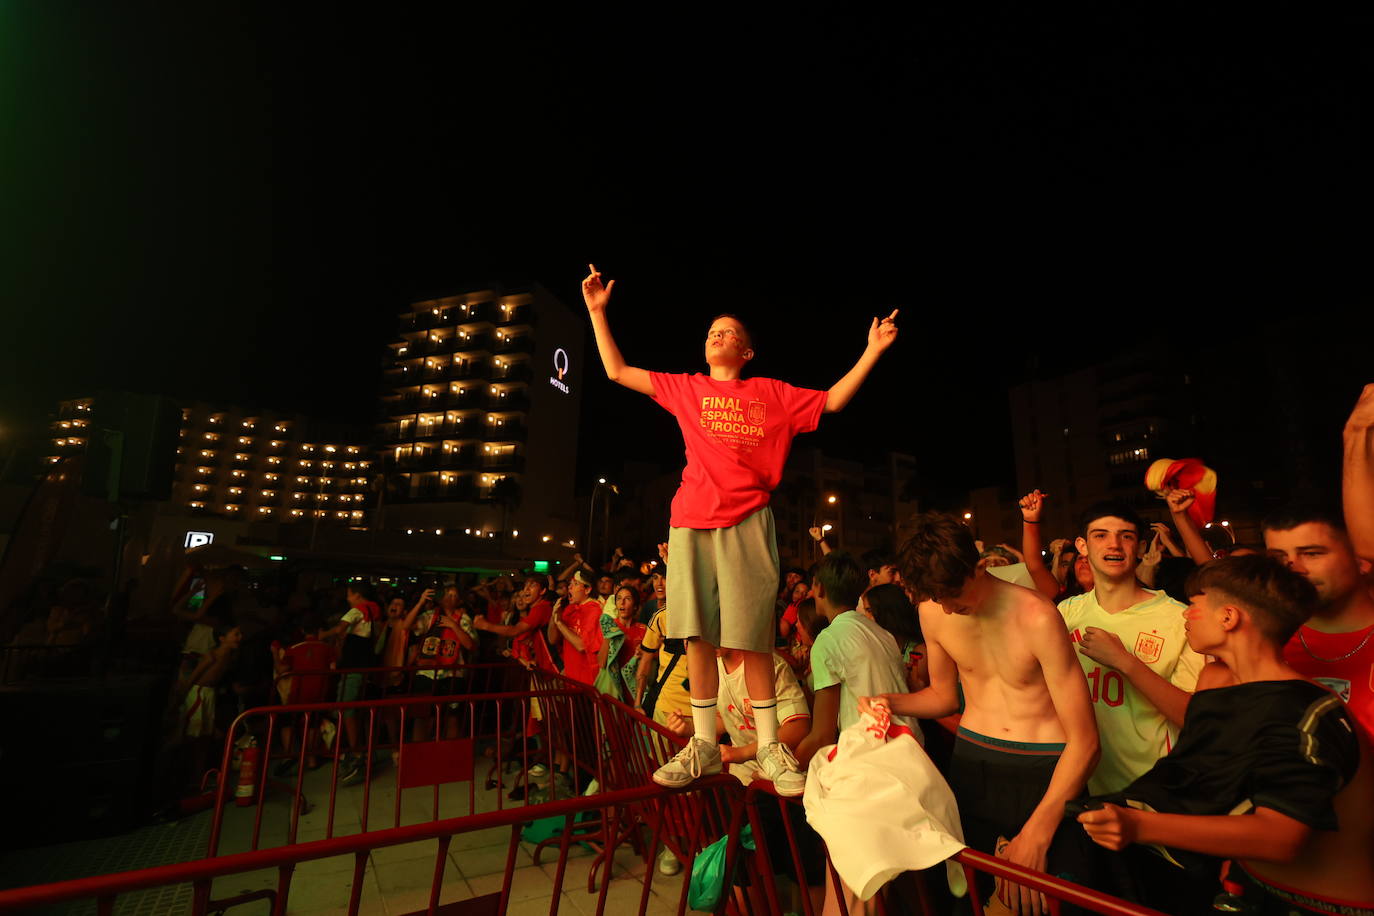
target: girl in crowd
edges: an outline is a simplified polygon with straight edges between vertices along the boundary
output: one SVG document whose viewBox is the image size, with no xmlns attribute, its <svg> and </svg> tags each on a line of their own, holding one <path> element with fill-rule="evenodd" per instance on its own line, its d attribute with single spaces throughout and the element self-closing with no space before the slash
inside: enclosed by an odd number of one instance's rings
<svg viewBox="0 0 1374 916">
<path fill-rule="evenodd" d="M 861 597 L 857 610 L 874 620 L 896 640 L 905 667 L 908 687 L 911 692 L 919 691 L 928 685 L 929 681 L 924 642 L 916 610 L 903 589 L 895 584 L 885 584 L 872 587 Z"/>
<path fill-rule="evenodd" d="M 618 699 L 634 696 L 635 678 L 640 644 L 646 631 L 646 626 L 638 621 L 640 598 L 638 590 L 629 584 L 621 586 L 615 593 L 615 615 L 603 614 L 600 619 L 603 642 L 600 652 L 601 667 L 598 676 L 598 689 Z"/>
</svg>

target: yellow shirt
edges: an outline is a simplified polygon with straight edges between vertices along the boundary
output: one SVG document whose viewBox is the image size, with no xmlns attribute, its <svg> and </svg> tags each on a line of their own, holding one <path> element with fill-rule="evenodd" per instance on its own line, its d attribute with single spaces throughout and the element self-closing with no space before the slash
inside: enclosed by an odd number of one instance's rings
<svg viewBox="0 0 1374 916">
<path fill-rule="evenodd" d="M 668 712 L 677 711 L 686 716 L 691 716 L 690 694 L 687 687 L 688 681 L 687 660 L 685 654 L 677 657 L 666 648 L 667 611 L 666 606 L 653 615 L 648 624 L 641 646 L 642 651 L 653 651 L 658 653 L 658 666 L 651 680 L 661 680 L 676 657 L 676 664 L 660 692 L 655 705 L 654 720 L 665 725 Z M 646 689 L 646 694 L 652 687 L 651 683 Z"/>
<path fill-rule="evenodd" d="M 1150 769 L 1159 758 L 1169 753 L 1177 739 L 1178 729 L 1169 724 L 1161 712 L 1116 669 L 1102 665 L 1080 652 L 1078 656 L 1086 676 L 1101 743 L 1101 758 L 1088 783 L 1092 795 L 1119 791 Z M 1161 591 L 1122 611 L 1111 615 L 1099 606 L 1094 591 L 1066 599 L 1058 605 L 1075 646 L 1087 627 L 1096 627 L 1117 635 L 1127 649 L 1165 680 L 1182 690 L 1192 692 L 1205 659 L 1188 646 L 1184 630 L 1183 605 Z"/>
</svg>

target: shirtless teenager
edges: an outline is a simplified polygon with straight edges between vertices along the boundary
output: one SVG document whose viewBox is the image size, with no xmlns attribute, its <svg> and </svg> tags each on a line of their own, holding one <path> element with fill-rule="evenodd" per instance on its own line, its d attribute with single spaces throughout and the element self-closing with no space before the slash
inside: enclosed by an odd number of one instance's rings
<svg viewBox="0 0 1374 916">
<path fill-rule="evenodd" d="M 927 649 L 931 686 L 912 694 L 892 694 L 860 699 L 861 712 L 880 704 L 896 714 L 936 719 L 954 713 L 959 706 L 958 686 L 962 684 L 965 706 L 950 766 L 950 783 L 959 804 L 966 842 L 973 848 L 1083 884 L 1089 880 L 1091 851 L 1076 837 L 1072 822 L 1064 820 L 1065 803 L 1081 796 L 1098 757 L 1098 739 L 1086 683 L 1058 610 L 1039 593 L 999 580 L 979 567 L 979 554 L 970 530 L 951 515 L 924 512 L 913 519 L 913 533 L 897 554 L 901 581 L 920 606 L 919 615 Z M 1022 913 L 1044 913 L 1045 900 L 1027 889 L 1003 883 L 1000 893 L 1005 903 Z M 998 837 L 1011 841 L 998 852 Z"/>
</svg>

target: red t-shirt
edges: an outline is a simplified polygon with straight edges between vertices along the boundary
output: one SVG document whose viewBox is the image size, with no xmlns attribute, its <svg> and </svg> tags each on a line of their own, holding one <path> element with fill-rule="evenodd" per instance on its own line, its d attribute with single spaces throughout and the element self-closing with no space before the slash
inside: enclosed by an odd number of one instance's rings
<svg viewBox="0 0 1374 916">
<path fill-rule="evenodd" d="M 732 527 L 769 503 L 769 496 L 778 483 L 794 436 L 816 430 L 828 392 L 794 387 L 773 379 L 757 378 L 718 382 L 701 373 L 690 375 L 652 372 L 654 399 L 677 419 L 684 438 L 686 462 L 681 485 L 672 501 L 670 525 L 681 528 L 710 529 Z"/>
<path fill-rule="evenodd" d="M 542 598 L 528 609 L 523 620 L 532 626 L 529 630 L 513 638 L 511 648 L 513 657 L 538 662 L 534 652 L 534 642 L 536 635 L 542 633 L 549 623 L 552 607 L 549 601 Z"/>
<path fill-rule="evenodd" d="M 594 684 L 598 671 L 598 653 L 603 641 L 601 629 L 602 604 L 594 599 L 575 605 L 570 605 L 561 612 L 561 619 L 577 635 L 584 645 L 583 650 L 578 651 L 565 637 L 562 642 L 563 674 L 569 678 L 588 685 Z"/>
<path fill-rule="evenodd" d="M 1374 741 L 1374 626 L 1347 633 L 1325 633 L 1304 625 L 1285 647 L 1284 658 L 1291 667 L 1309 679 L 1327 688 L 1340 697 L 1370 739 Z"/>
<path fill-rule="evenodd" d="M 284 650 L 283 663 L 289 671 L 317 671 L 329 669 L 336 657 L 334 647 L 319 640 L 309 638 Z M 324 702 L 331 698 L 329 689 L 331 676 L 327 674 L 315 675 L 292 675 L 289 699 L 291 704 Z"/>
</svg>

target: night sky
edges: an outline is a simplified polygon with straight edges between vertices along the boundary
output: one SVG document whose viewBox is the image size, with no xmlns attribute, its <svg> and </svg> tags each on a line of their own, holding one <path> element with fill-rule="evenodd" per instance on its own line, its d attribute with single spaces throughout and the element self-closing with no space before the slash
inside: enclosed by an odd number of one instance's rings
<svg viewBox="0 0 1374 916">
<path fill-rule="evenodd" d="M 1288 322 L 1295 358 L 1319 362 L 1322 335 L 1368 331 L 1368 186 L 1359 23 L 1295 4 L 1257 21 L 1187 6 L 1093 10 L 1094 20 L 1047 20 L 1027 8 L 918 9 L 897 20 L 827 5 L 778 13 L 643 7 L 630 19 L 509 2 L 484 13 L 395 10 L 397 5 L 24 3 L 0 2 L 0 54 L 5 130 L 0 159 L 6 255 L 0 421 L 11 438 L 34 429 L 58 397 L 117 386 L 370 421 L 395 313 L 411 301 L 495 279 L 539 280 L 577 309 L 587 261 L 618 280 L 611 321 L 629 361 L 652 369 L 700 368 L 704 327 L 718 311 L 737 311 L 754 327 L 761 353 L 753 371 L 816 387 L 831 385 L 860 354 L 869 318 L 901 307 L 901 338 L 854 404 L 811 441 L 846 455 L 893 448 L 919 453 L 926 473 L 960 487 L 1010 480 L 1006 384 L 1140 344 L 1174 347 L 1255 323 Z M 567 445 L 586 478 L 613 471 L 624 457 L 675 463 L 681 444 L 668 416 L 645 400 L 593 379 L 586 386 L 583 440 Z"/>
</svg>

